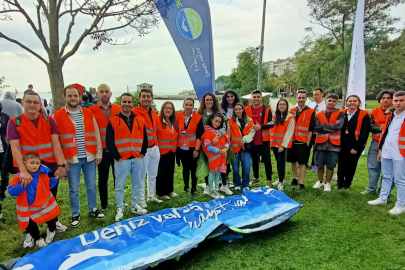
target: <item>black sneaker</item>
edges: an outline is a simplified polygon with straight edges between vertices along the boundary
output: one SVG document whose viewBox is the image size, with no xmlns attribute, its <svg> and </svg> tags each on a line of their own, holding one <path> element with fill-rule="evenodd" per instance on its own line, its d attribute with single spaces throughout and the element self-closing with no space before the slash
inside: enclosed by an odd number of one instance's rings
<svg viewBox="0 0 405 270">
<path fill-rule="evenodd" d="M 80 223 L 80 215 L 76 216 L 72 216 L 71 223 L 71 227 L 75 228 L 79 227 Z"/>
<path fill-rule="evenodd" d="M 299 189 L 301 190 L 305 189 L 305 185 L 303 184 L 299 184 Z"/>
<path fill-rule="evenodd" d="M 184 187 L 184 192 L 189 192 L 190 190 L 190 188 L 188 187 Z"/>
<path fill-rule="evenodd" d="M 4 201 L 5 197 L 6 199 L 5 193 L 0 193 L 0 201 Z"/>
<path fill-rule="evenodd" d="M 291 186 L 298 186 L 298 180 L 297 179 L 293 179 L 291 183 Z"/>
<path fill-rule="evenodd" d="M 92 212 L 90 212 L 90 214 L 91 216 L 97 218 L 104 218 L 105 216 L 104 214 L 100 212 L 96 207 L 95 210 L 94 208 Z"/>
<path fill-rule="evenodd" d="M 197 190 L 191 190 L 191 193 L 190 194 L 192 197 L 196 195 L 197 194 Z"/>
</svg>

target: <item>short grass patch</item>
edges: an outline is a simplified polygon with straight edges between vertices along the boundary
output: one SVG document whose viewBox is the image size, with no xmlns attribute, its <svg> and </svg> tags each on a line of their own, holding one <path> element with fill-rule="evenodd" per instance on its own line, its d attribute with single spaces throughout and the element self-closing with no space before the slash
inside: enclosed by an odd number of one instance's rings
<svg viewBox="0 0 405 270">
<path fill-rule="evenodd" d="M 378 100 L 366 100 L 366 109 L 370 110 L 375 108 L 381 105 L 380 104 L 378 101 Z"/>
<path fill-rule="evenodd" d="M 339 191 L 335 190 L 336 182 L 332 183 L 332 192 L 327 193 L 322 190 L 313 190 L 312 186 L 317 180 L 316 173 L 306 170 L 306 189 L 302 191 L 291 188 L 289 184 L 292 177 L 289 163 L 287 168 L 285 193 L 296 201 L 305 205 L 292 219 L 266 231 L 251 236 L 242 241 L 230 243 L 218 241 L 214 239 L 204 241 L 199 247 L 182 256 L 179 261 L 171 260 L 160 264 L 153 269 L 182 269 L 186 270 L 211 269 L 231 270 L 240 269 L 381 269 L 405 269 L 405 215 L 391 216 L 387 213 L 394 205 L 397 196 L 392 196 L 386 206 L 369 206 L 366 201 L 378 198 L 375 194 L 361 195 L 368 183 L 367 156 L 361 156 L 351 190 Z M 80 195 L 81 209 L 81 226 L 76 229 L 70 228 L 70 219 L 71 213 L 69 208 L 68 185 L 66 180 L 61 181 L 58 194 L 58 202 L 63 210 L 59 220 L 69 227 L 68 231 L 56 235 L 55 240 L 68 239 L 103 227 L 113 223 L 116 212 L 112 176 L 110 176 L 109 189 L 109 207 L 105 219 L 99 220 L 88 217 L 87 204 L 84 182 L 81 183 Z M 0 262 L 34 252 L 37 248 L 23 249 L 24 233 L 19 231 L 15 211 L 15 200 L 8 195 L 3 204 L 3 218 L 0 222 Z M 199 187 L 198 195 L 192 198 L 183 191 L 183 182 L 180 168 L 176 167 L 175 180 L 175 190 L 180 196 L 162 204 L 148 203 L 149 213 L 167 208 L 184 206 L 193 200 L 201 202 L 211 200 L 208 196 L 203 195 L 203 190 Z M 125 187 L 125 201 L 130 203 L 130 180 Z M 260 166 L 261 186 L 265 186 L 265 177 L 263 165 Z M 273 169 L 273 181 L 278 180 L 274 157 L 272 157 Z M 123 218 L 132 218 L 130 207 L 126 207 Z M 45 233 L 47 225 L 40 225 L 41 232 Z M 392 193 L 396 195 L 396 190 Z"/>
</svg>

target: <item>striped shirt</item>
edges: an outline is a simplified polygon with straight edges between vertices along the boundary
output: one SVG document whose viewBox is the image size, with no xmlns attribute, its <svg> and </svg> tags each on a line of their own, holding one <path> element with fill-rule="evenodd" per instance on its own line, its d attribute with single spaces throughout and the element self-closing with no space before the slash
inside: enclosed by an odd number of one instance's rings
<svg viewBox="0 0 405 270">
<path fill-rule="evenodd" d="M 72 115 L 73 118 L 75 122 L 76 134 L 77 154 L 78 159 L 79 158 L 85 158 L 87 157 L 86 153 L 85 142 L 84 127 L 83 120 L 83 116 L 81 110 L 71 112 L 69 111 Z"/>
</svg>

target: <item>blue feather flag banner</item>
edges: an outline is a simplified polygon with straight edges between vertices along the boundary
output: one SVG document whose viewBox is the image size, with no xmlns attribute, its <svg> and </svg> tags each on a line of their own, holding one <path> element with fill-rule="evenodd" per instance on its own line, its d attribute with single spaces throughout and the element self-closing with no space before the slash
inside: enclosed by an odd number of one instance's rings
<svg viewBox="0 0 405 270">
<path fill-rule="evenodd" d="M 55 242 L 32 254 L 27 255 L 19 259 L 13 269 L 18 270 L 69 270 L 83 269 L 90 270 L 118 269 L 122 270 L 137 269 L 144 269 L 169 259 L 176 258 L 186 253 L 207 238 L 218 237 L 219 240 L 237 240 L 246 235 L 265 230 L 288 220 L 300 210 L 302 204 L 295 202 L 282 192 L 272 189 L 258 188 L 251 191 L 244 189 L 242 194 L 202 203 L 192 202 L 184 207 L 168 209 L 122 221 L 101 229 L 67 240 Z"/>
<path fill-rule="evenodd" d="M 207 93 L 214 93 L 215 83 L 214 68 L 213 45 L 211 23 L 211 18 L 208 0 L 154 0 L 156 6 L 173 39 L 182 58 L 196 92 L 200 100 Z"/>
</svg>

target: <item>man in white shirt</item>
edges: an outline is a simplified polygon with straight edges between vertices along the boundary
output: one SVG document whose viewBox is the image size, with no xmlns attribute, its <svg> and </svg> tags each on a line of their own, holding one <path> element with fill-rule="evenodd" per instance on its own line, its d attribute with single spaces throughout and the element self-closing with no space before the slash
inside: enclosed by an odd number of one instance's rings
<svg viewBox="0 0 405 270">
<path fill-rule="evenodd" d="M 387 200 L 391 190 L 393 178 L 397 187 L 397 201 L 394 208 L 389 211 L 390 214 L 397 215 L 405 212 L 405 170 L 403 170 L 405 162 L 405 91 L 399 91 L 394 94 L 393 103 L 395 110 L 392 114 L 387 116 L 386 127 L 381 138 L 379 146 L 380 150 L 377 159 L 381 161 L 383 177 L 380 195 L 378 199 L 367 202 L 371 205 L 378 205 L 387 204 Z"/>
<path fill-rule="evenodd" d="M 323 89 L 319 88 L 316 88 L 313 92 L 313 97 L 314 101 L 307 106 L 315 110 L 315 114 L 321 111 L 327 110 L 326 109 L 326 104 L 324 100 L 323 101 L 323 96 L 324 94 Z M 317 170 L 314 160 L 314 154 L 312 157 L 311 166 L 311 170 L 312 172 L 316 172 Z M 316 135 L 317 134 L 313 133 L 309 147 L 310 149 L 314 146 L 315 142 Z"/>
</svg>

